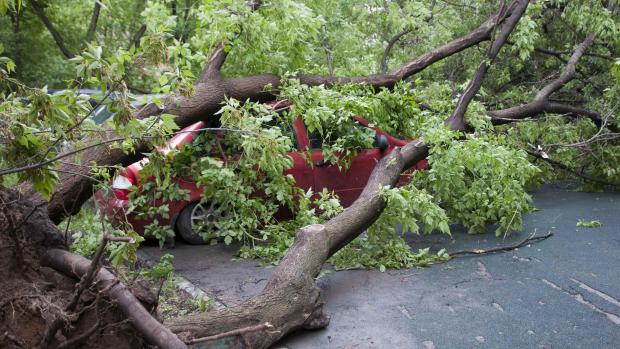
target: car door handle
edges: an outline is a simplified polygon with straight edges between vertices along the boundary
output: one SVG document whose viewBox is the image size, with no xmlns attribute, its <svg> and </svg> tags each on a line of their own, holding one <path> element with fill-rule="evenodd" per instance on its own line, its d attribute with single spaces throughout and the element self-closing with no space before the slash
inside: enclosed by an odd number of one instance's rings
<svg viewBox="0 0 620 349">
<path fill-rule="evenodd" d="M 317 167 L 326 167 L 331 165 L 331 162 L 323 159 L 319 160 L 315 163 L 316 168 Z"/>
</svg>

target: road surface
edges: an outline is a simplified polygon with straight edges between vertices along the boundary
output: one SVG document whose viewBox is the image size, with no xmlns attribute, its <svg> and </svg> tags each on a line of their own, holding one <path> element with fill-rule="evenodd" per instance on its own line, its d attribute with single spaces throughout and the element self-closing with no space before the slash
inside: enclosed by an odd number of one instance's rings
<svg viewBox="0 0 620 349">
<path fill-rule="evenodd" d="M 469 249 L 484 249 L 517 243 L 532 234 L 555 233 L 551 238 L 513 251 L 492 255 L 458 258 L 447 263 L 417 269 L 378 271 L 353 270 L 329 273 L 318 281 L 326 301 L 326 310 L 331 316 L 331 323 L 326 329 L 292 334 L 277 344 L 276 348 L 514 348 L 620 348 L 620 193 L 585 193 L 555 185 L 546 185 L 534 192 L 535 205 L 540 210 L 524 216 L 524 230 L 503 240 L 494 236 L 492 226 L 486 235 L 467 235 L 463 228 L 453 227 L 452 236 L 434 235 L 408 237 L 408 241 L 416 248 L 446 249 L 450 251 Z M 218 306 L 230 306 L 261 291 L 273 268 L 260 267 L 253 261 L 232 261 L 234 247 L 216 246 L 191 246 L 178 243 L 174 250 L 162 251 L 155 247 L 143 248 L 142 257 L 157 259 L 166 251 L 174 254 L 176 271 L 210 295 L 218 298 Z M 578 219 L 600 220 L 603 226 L 596 228 L 576 227 Z"/>
</svg>

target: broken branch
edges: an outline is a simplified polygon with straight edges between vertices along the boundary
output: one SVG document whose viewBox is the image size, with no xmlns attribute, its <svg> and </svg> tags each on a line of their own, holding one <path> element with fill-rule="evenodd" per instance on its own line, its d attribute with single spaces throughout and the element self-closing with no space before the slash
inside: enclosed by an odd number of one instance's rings
<svg viewBox="0 0 620 349">
<path fill-rule="evenodd" d="M 273 329 L 273 327 L 270 323 L 266 322 L 265 323 L 257 325 L 242 328 L 222 333 L 215 335 L 193 339 L 185 342 L 190 345 L 196 344 L 202 342 L 214 340 L 226 337 L 238 335 L 242 335 L 246 333 L 261 331 L 269 329 Z"/>
<path fill-rule="evenodd" d="M 549 232 L 547 234 L 540 236 L 535 236 L 535 232 L 527 238 L 520 242 L 516 244 L 508 246 L 494 248 L 483 250 L 465 250 L 448 253 L 449 256 L 452 257 L 464 255 L 482 255 L 495 253 L 500 252 L 504 252 L 514 250 L 523 246 L 529 243 L 537 241 L 541 241 L 553 236 L 553 233 Z"/>
<path fill-rule="evenodd" d="M 562 73 L 559 78 L 542 88 L 534 98 L 534 101 L 538 101 L 547 100 L 550 95 L 563 87 L 563 86 L 574 78 L 576 70 L 576 66 L 579 60 L 583 55 L 588 47 L 592 44 L 595 38 L 594 34 L 589 34 L 583 42 L 582 42 L 571 56 Z"/>
<path fill-rule="evenodd" d="M 470 103 L 479 90 L 486 76 L 488 69 L 498 54 L 500 50 L 506 42 L 510 34 L 524 13 L 530 1 L 525 0 L 523 1 L 514 1 L 507 10 L 503 2 L 496 16 L 501 18 L 508 16 L 504 22 L 500 31 L 497 37 L 492 43 L 485 57 L 480 63 L 471 80 L 467 87 L 461 96 L 451 116 L 446 120 L 446 124 L 450 125 L 453 129 L 460 130 L 465 130 L 465 113 Z"/>
</svg>

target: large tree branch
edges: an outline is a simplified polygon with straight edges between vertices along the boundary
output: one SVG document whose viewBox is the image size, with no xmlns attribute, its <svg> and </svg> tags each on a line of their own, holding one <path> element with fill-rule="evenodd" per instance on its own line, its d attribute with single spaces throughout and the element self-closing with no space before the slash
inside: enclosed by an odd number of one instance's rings
<svg viewBox="0 0 620 349">
<path fill-rule="evenodd" d="M 411 28 L 407 28 L 396 34 L 389 40 L 382 57 L 380 63 L 380 72 L 384 74 L 388 72 L 388 66 L 387 62 L 390 52 L 392 48 L 398 40 L 399 40 L 404 36 L 412 31 L 412 29 Z"/>
<path fill-rule="evenodd" d="M 403 65 L 392 74 L 401 80 L 419 72 L 436 62 L 468 48 L 490 39 L 492 31 L 500 19 L 496 13 L 494 15 L 478 27 L 469 33 L 429 52 Z"/>
<path fill-rule="evenodd" d="M 222 43 L 219 43 L 211 56 L 208 61 L 205 67 L 199 77 L 196 83 L 204 83 L 210 79 L 221 78 L 220 70 L 228 55 Z"/>
<path fill-rule="evenodd" d="M 562 88 L 565 85 L 574 78 L 576 71 L 576 66 L 578 61 L 582 57 L 586 50 L 593 42 L 595 37 L 593 34 L 589 34 L 583 42 L 582 42 L 571 56 L 560 76 L 558 78 L 542 88 L 534 98 L 535 101 L 547 100 L 551 94 Z"/>
<path fill-rule="evenodd" d="M 470 103 L 479 90 L 486 76 L 488 69 L 498 54 L 501 48 L 506 42 L 510 34 L 524 13 L 530 1 L 526 0 L 512 2 L 511 7 L 506 10 L 504 2 L 502 4 L 498 15 L 499 17 L 508 16 L 502 25 L 501 30 L 498 35 L 489 48 L 485 57 L 481 62 L 478 67 L 464 92 L 459 99 L 453 112 L 446 122 L 454 129 L 465 130 L 465 113 Z"/>
<path fill-rule="evenodd" d="M 314 280 L 326 260 L 372 224 L 380 215 L 386 204 L 380 193 L 380 186 L 394 186 L 397 182 L 401 172 L 426 157 L 428 149 L 422 142 L 414 141 L 400 149 L 396 149 L 376 165 L 364 190 L 358 199 L 348 208 L 331 220 L 324 224 L 307 226 L 298 231 L 294 243 L 273 273 L 264 290 L 257 296 L 233 307 L 203 314 L 192 315 L 169 321 L 166 325 L 174 332 L 185 338 L 204 337 L 269 321 L 276 331 L 264 331 L 248 333 L 243 336 L 245 341 L 252 348 L 267 348 L 288 333 L 298 329 L 311 329 L 325 327 L 330 320 L 323 312 L 319 291 L 314 284 Z"/>
<path fill-rule="evenodd" d="M 52 36 L 57 45 L 65 57 L 69 59 L 74 57 L 74 53 L 66 47 L 64 40 L 61 35 L 48 18 L 40 4 L 35 0 L 28 0 L 31 6 L 36 14 L 40 19 L 48 30 Z"/>
<path fill-rule="evenodd" d="M 523 119 L 537 116 L 546 113 L 562 114 L 577 117 L 585 117 L 590 118 L 599 128 L 604 124 L 600 113 L 577 107 L 549 101 L 549 97 L 564 86 L 574 78 L 579 59 L 583 56 L 585 51 L 594 41 L 594 35 L 590 34 L 586 38 L 573 53 L 559 77 L 541 89 L 534 98 L 532 102 L 500 110 L 490 111 L 487 112 L 491 119 L 492 123 L 497 125 L 504 124 Z M 612 124 L 608 124 L 607 128 L 614 132 L 618 132 L 619 128 Z"/>
<path fill-rule="evenodd" d="M 598 127 L 602 127 L 603 123 L 603 119 L 600 113 L 582 108 L 561 103 L 557 103 L 545 100 L 541 101 L 537 101 L 501 110 L 489 111 L 487 113 L 491 118 L 491 122 L 495 125 L 507 124 L 513 122 L 522 120 L 528 118 L 533 118 L 545 113 L 561 114 L 573 117 L 585 117 L 591 119 Z M 613 132 L 620 132 L 619 128 L 612 124 L 607 124 L 607 128 Z"/>
<path fill-rule="evenodd" d="M 501 18 L 496 13 L 494 15 L 474 30 L 465 35 L 432 50 L 402 65 L 393 72 L 385 74 L 379 74 L 357 77 L 340 77 L 309 75 L 299 76 L 300 82 L 312 86 L 322 85 L 329 86 L 336 84 L 344 84 L 348 83 L 359 84 L 366 84 L 375 87 L 392 87 L 398 82 L 420 72 L 435 63 L 482 42 L 490 39 L 493 29 Z"/>
</svg>

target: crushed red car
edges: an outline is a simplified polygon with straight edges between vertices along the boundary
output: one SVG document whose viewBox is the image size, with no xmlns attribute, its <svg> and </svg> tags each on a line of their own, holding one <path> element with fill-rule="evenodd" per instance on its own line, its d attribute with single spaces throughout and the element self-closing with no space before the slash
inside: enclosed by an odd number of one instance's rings
<svg viewBox="0 0 620 349">
<path fill-rule="evenodd" d="M 309 133 L 301 118 L 297 116 L 291 126 L 288 133 L 292 138 L 295 150 L 288 153 L 293 161 L 292 167 L 284 171 L 284 175 L 293 175 L 297 186 L 306 191 L 310 189 L 316 193 L 321 192 L 324 188 L 337 194 L 343 207 L 348 207 L 358 198 L 367 182 L 377 162 L 396 148 L 404 145 L 409 141 L 396 138 L 377 128 L 370 127 L 368 121 L 360 117 L 356 117 L 358 127 L 369 127 L 375 131 L 374 148 L 363 149 L 354 157 L 347 169 L 341 169 L 325 160 L 322 149 L 323 140 Z M 169 224 L 174 231 L 190 243 L 204 243 L 203 239 L 192 228 L 198 224 L 217 220 L 217 210 L 211 205 L 201 203 L 203 189 L 193 182 L 186 178 L 176 181 L 180 188 L 189 191 L 189 200 L 168 202 L 170 219 L 157 218 L 160 224 Z M 143 234 L 145 226 L 152 222 L 136 218 L 133 214 L 125 214 L 128 204 L 128 196 L 130 187 L 137 184 L 145 160 L 141 160 L 126 167 L 114 179 L 111 185 L 112 191 L 98 191 L 95 195 L 96 203 L 113 222 L 129 222 L 137 233 Z M 202 122 L 198 122 L 181 130 L 162 147 L 157 150 L 161 152 L 166 152 L 181 148 L 185 145 L 191 145 L 194 138 L 206 125 Z M 423 160 L 411 167 L 409 171 L 428 168 L 427 160 Z M 400 184 L 408 182 L 408 176 L 402 176 Z"/>
</svg>

